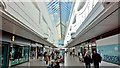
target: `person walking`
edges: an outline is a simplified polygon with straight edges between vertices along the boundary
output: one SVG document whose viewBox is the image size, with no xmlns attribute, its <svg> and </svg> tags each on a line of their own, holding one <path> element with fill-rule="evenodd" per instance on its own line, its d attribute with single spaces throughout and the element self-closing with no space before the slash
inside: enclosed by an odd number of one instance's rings
<svg viewBox="0 0 120 68">
<path fill-rule="evenodd" d="M 100 54 L 98 54 L 95 50 L 93 51 L 92 60 L 94 64 L 94 68 L 99 68 L 99 63 L 101 63 L 102 57 L 101 58 Z"/>
<path fill-rule="evenodd" d="M 42 62 L 43 55 L 43 51 L 40 51 L 40 59 Z"/>
<path fill-rule="evenodd" d="M 44 59 L 46 62 L 47 65 L 49 60 L 48 54 L 46 51 L 44 54 Z"/>
<path fill-rule="evenodd" d="M 48 55 L 50 61 L 51 59 L 51 52 L 49 50 Z"/>
<path fill-rule="evenodd" d="M 74 48 L 72 53 L 74 58 L 75 54 L 75 49 Z"/>
<path fill-rule="evenodd" d="M 52 61 L 54 58 L 54 52 L 51 53 Z"/>
<path fill-rule="evenodd" d="M 71 50 L 70 55 L 72 55 L 72 51 Z"/>
<path fill-rule="evenodd" d="M 88 52 L 87 50 L 84 56 L 84 60 L 86 67 L 86 68 L 90 68 L 92 66 L 90 64 L 92 60 L 90 54 Z"/>
</svg>

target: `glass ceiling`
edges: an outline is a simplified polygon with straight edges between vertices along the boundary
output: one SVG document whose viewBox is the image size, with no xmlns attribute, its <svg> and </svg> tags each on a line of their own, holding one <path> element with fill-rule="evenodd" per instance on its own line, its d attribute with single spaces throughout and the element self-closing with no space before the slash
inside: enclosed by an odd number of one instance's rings
<svg viewBox="0 0 120 68">
<path fill-rule="evenodd" d="M 73 2 L 70 0 L 65 1 L 67 0 L 51 0 L 51 1 L 47 3 L 47 5 L 48 11 L 51 17 L 53 22 L 56 23 L 56 27 L 59 32 L 58 33 L 60 37 L 59 38 L 60 45 L 61 44 L 65 43 L 64 42 L 65 33 L 67 28 L 68 23 L 71 11 L 72 11 L 72 9 L 74 2 Z M 58 25 L 59 27 L 60 28 L 57 27 Z"/>
<path fill-rule="evenodd" d="M 52 1 L 48 2 L 47 6 L 49 14 L 53 14 L 54 18 L 54 19 L 57 23 L 59 21 L 64 24 L 65 23 L 67 22 L 70 15 L 71 8 L 72 6 L 72 2 L 71 1 L 69 2 L 64 2 L 64 0 L 60 0 L 62 1 L 60 3 L 59 0 L 50 0 Z"/>
</svg>

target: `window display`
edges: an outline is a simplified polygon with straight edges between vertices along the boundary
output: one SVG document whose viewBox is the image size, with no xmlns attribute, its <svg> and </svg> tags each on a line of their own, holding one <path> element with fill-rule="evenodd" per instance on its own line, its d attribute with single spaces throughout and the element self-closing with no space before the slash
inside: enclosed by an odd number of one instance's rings
<svg viewBox="0 0 120 68">
<path fill-rule="evenodd" d="M 36 59 L 36 47 L 31 47 L 30 58 L 31 59 Z"/>
<path fill-rule="evenodd" d="M 14 44 L 13 44 L 10 49 L 11 49 L 10 52 L 10 57 L 11 65 L 15 65 L 21 63 L 28 61 L 28 58 L 29 50 L 28 46 L 23 46 L 22 44 L 22 46 Z"/>
</svg>

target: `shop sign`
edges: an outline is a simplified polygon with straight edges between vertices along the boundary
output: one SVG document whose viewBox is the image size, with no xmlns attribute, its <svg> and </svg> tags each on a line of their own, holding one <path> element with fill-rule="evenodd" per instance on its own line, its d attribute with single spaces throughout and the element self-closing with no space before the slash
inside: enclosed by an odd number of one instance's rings
<svg viewBox="0 0 120 68">
<path fill-rule="evenodd" d="M 12 36 L 12 41 L 16 40 L 15 39 L 15 36 Z"/>
</svg>

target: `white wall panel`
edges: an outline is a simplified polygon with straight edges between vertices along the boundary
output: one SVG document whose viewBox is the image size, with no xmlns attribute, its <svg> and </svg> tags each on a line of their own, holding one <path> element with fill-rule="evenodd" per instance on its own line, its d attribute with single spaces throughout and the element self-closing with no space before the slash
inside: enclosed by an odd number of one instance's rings
<svg viewBox="0 0 120 68">
<path fill-rule="evenodd" d="M 14 23 L 18 23 L 22 25 L 30 30 L 36 34 L 41 36 L 44 37 L 44 36 L 48 37 L 48 40 L 53 42 L 54 39 L 56 43 L 57 41 L 56 42 L 57 38 L 57 32 L 55 28 L 56 28 L 55 24 L 51 22 L 51 20 L 49 16 L 46 4 L 43 2 L 33 3 L 32 1 L 30 2 L 13 2 L 5 1 L 5 5 L 6 5 L 5 11 L 10 14 L 14 17 L 20 21 L 22 22 L 16 22 Z M 43 18 L 47 21 L 45 22 L 42 17 L 45 17 Z M 50 35 L 48 36 L 44 35 L 46 34 Z M 9 30 L 8 32 L 10 32 Z M 30 28 L 32 29 L 29 29 Z"/>
<path fill-rule="evenodd" d="M 96 42 L 98 46 L 107 45 L 113 44 L 117 44 L 120 43 L 118 39 L 120 35 L 120 34 L 119 34 L 112 36 L 98 40 Z"/>
</svg>

